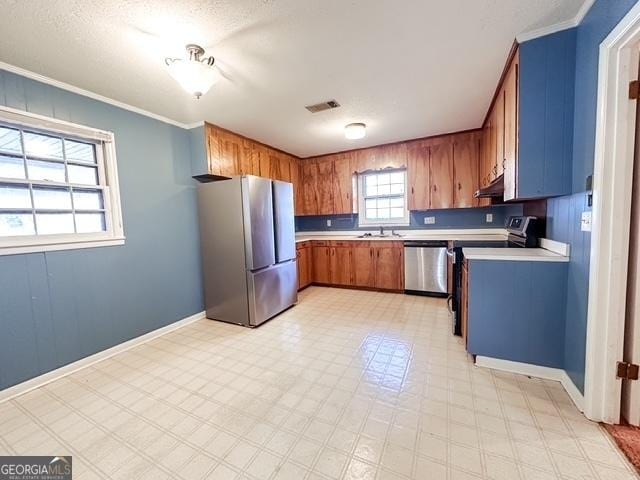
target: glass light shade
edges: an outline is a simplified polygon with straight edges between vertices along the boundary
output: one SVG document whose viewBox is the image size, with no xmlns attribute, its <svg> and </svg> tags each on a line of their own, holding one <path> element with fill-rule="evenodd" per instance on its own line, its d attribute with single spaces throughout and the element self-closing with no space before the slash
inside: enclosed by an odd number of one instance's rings
<svg viewBox="0 0 640 480">
<path fill-rule="evenodd" d="M 217 69 L 213 66 L 208 65 L 199 61 L 190 60 L 175 59 L 168 64 L 168 69 L 171 76 L 181 85 L 184 90 L 198 98 L 208 92 L 212 85 L 220 79 L 220 75 Z"/>
<path fill-rule="evenodd" d="M 364 138 L 366 134 L 366 125 L 363 123 L 352 123 L 345 126 L 344 133 L 346 138 L 353 140 Z"/>
</svg>

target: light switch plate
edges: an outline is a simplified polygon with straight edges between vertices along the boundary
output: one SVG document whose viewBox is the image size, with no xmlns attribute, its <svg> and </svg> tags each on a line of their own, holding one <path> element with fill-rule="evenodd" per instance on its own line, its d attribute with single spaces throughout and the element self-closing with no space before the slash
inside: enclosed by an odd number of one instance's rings
<svg viewBox="0 0 640 480">
<path fill-rule="evenodd" d="M 581 231 L 589 232 L 592 231 L 592 212 L 590 211 L 583 211 L 581 217 Z"/>
<path fill-rule="evenodd" d="M 331 219 L 327 219 L 326 221 L 326 225 L 327 227 L 331 227 L 332 223 Z"/>
<path fill-rule="evenodd" d="M 493 221 L 493 214 L 489 213 L 487 213 L 485 219 L 486 219 L 486 223 L 492 223 Z"/>
<path fill-rule="evenodd" d="M 424 217 L 424 224 L 435 224 L 436 222 L 436 218 L 433 216 L 429 216 L 431 217 Z"/>
</svg>

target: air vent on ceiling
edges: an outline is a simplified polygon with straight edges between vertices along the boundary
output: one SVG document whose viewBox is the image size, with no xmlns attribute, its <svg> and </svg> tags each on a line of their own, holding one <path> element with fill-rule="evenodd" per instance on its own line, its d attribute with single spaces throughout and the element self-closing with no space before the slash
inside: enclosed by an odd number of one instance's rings
<svg viewBox="0 0 640 480">
<path fill-rule="evenodd" d="M 317 113 L 323 111 L 340 107 L 340 105 L 337 101 L 333 100 L 328 101 L 324 102 L 313 105 L 307 106 L 305 108 L 312 113 Z"/>
</svg>

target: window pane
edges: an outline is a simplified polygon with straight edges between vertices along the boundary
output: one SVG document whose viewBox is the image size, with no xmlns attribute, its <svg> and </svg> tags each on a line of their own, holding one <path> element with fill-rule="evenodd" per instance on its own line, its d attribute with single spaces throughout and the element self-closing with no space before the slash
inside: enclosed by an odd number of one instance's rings
<svg viewBox="0 0 640 480">
<path fill-rule="evenodd" d="M 103 203 L 102 192 L 98 190 L 75 190 L 75 188 L 73 192 L 74 206 L 75 210 L 100 210 L 104 208 Z"/>
<path fill-rule="evenodd" d="M 377 195 L 377 186 L 373 185 L 375 186 L 367 186 L 366 189 L 366 196 L 373 196 Z"/>
<path fill-rule="evenodd" d="M 390 218 L 390 213 L 389 209 L 378 209 L 378 218 L 382 219 L 386 219 Z"/>
<path fill-rule="evenodd" d="M 389 195 L 390 193 L 390 185 L 386 184 L 387 185 L 379 185 L 378 188 L 378 195 Z"/>
<path fill-rule="evenodd" d="M 394 218 L 404 218 L 404 209 L 402 208 L 391 208 L 391 217 Z"/>
<path fill-rule="evenodd" d="M 380 208 L 387 208 L 390 206 L 390 202 L 389 198 L 382 198 L 378 199 L 377 207 Z"/>
<path fill-rule="evenodd" d="M 22 154 L 22 149 L 20 137 L 20 132 L 17 130 L 4 127 L 0 127 L 0 151 L 12 153 Z"/>
<path fill-rule="evenodd" d="M 390 175 L 388 174 L 380 174 L 376 177 L 378 177 L 378 185 L 387 184 L 391 183 L 390 182 Z"/>
<path fill-rule="evenodd" d="M 34 205 L 36 209 L 67 210 L 71 210 L 71 194 L 69 189 L 61 188 L 33 187 Z M 40 232 L 39 227 L 38 230 Z"/>
<path fill-rule="evenodd" d="M 404 184 L 392 184 L 390 187 L 390 193 L 393 194 L 400 194 L 404 193 Z"/>
<path fill-rule="evenodd" d="M 78 233 L 92 233 L 106 231 L 105 218 L 103 213 L 81 213 L 76 215 L 76 229 Z"/>
<path fill-rule="evenodd" d="M 94 145 L 92 144 L 83 143 L 69 140 L 64 140 L 65 144 L 65 153 L 67 160 L 87 162 L 96 163 Z"/>
<path fill-rule="evenodd" d="M 24 179 L 25 177 L 24 164 L 23 159 L 19 157 L 15 157 L 0 155 L 0 177 L 9 178 L 15 178 Z"/>
<path fill-rule="evenodd" d="M 29 179 L 34 180 L 51 181 L 65 183 L 65 167 L 64 163 L 56 162 L 51 162 L 27 159 L 27 164 Z"/>
<path fill-rule="evenodd" d="M 36 222 L 38 234 L 42 235 L 51 234 L 57 234 L 74 233 L 73 215 L 70 213 L 36 213 Z"/>
<path fill-rule="evenodd" d="M 390 183 L 395 184 L 404 184 L 404 173 L 402 172 L 394 172 L 390 174 Z"/>
<path fill-rule="evenodd" d="M 74 165 L 69 164 L 67 167 L 68 171 L 69 183 L 75 184 L 90 185 L 98 185 L 97 171 L 97 167 L 90 167 Z"/>
<path fill-rule="evenodd" d="M 16 186 L 4 184 L 0 184 L 0 209 L 15 209 L 22 208 L 31 209 L 31 201 L 28 186 Z"/>
<path fill-rule="evenodd" d="M 29 132 L 24 132 L 24 139 L 26 155 L 31 155 L 39 157 L 62 159 L 63 157 L 62 139 L 60 138 Z"/>
<path fill-rule="evenodd" d="M 31 235 L 35 234 L 33 215 L 30 213 L 0 213 L 0 237 L 5 236 Z"/>
<path fill-rule="evenodd" d="M 367 209 L 366 212 L 366 218 L 369 219 L 375 219 L 377 214 L 377 210 L 375 209 Z"/>
<path fill-rule="evenodd" d="M 376 199 L 366 199 L 365 202 L 365 208 L 369 209 L 372 208 L 376 208 L 376 203 L 377 205 Z"/>
<path fill-rule="evenodd" d="M 396 197 L 390 199 L 390 203 L 391 207 L 404 207 L 404 200 L 405 199 Z"/>
<path fill-rule="evenodd" d="M 365 176 L 366 186 L 368 187 L 377 185 L 377 176 L 375 175 L 367 175 L 369 176 Z"/>
</svg>

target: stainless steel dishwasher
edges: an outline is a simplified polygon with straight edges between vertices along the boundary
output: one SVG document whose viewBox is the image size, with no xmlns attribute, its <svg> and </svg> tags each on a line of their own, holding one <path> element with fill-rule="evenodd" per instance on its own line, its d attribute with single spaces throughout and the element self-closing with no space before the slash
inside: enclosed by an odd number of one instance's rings
<svg viewBox="0 0 640 480">
<path fill-rule="evenodd" d="M 405 292 L 412 294 L 426 295 L 444 297 L 448 296 L 447 289 L 447 241 L 428 241 L 404 241 L 404 248 Z"/>
</svg>

